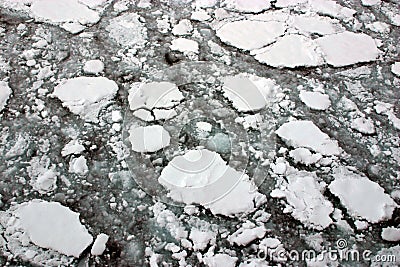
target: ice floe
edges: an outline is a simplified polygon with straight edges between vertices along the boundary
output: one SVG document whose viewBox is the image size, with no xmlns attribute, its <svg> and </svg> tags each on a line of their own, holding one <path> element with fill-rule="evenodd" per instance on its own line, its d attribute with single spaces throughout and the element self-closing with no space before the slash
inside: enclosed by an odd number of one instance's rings
<svg viewBox="0 0 400 267">
<path fill-rule="evenodd" d="M 302 102 L 312 109 L 317 110 L 325 110 L 330 107 L 331 102 L 328 95 L 320 92 L 313 92 L 309 91 L 301 90 L 299 96 Z"/>
<path fill-rule="evenodd" d="M 87 165 L 87 161 L 85 157 L 84 156 L 80 156 L 77 158 L 72 158 L 69 165 L 69 171 L 70 173 L 74 173 L 80 175 L 85 175 L 89 170 Z"/>
<path fill-rule="evenodd" d="M 333 205 L 322 194 L 325 189 L 326 185 L 324 182 L 318 182 L 315 174 L 302 171 L 286 176 L 287 181 L 282 181 L 277 188 L 271 192 L 271 196 L 275 198 L 285 198 L 287 202 L 284 212 L 293 214 L 291 215 L 300 221 L 308 227 L 321 230 L 329 226 L 333 222 L 330 216 L 333 211 Z"/>
<path fill-rule="evenodd" d="M 91 250 L 91 254 L 94 255 L 102 255 L 106 248 L 106 244 L 109 238 L 109 236 L 105 234 L 102 233 L 98 235 L 97 236 L 92 246 Z"/>
<path fill-rule="evenodd" d="M 49 202 L 41 200 L 34 200 L 13 206 L 8 211 L 0 213 L 0 222 L 6 230 L 5 238 L 9 243 L 10 253 L 23 253 L 23 258 L 29 258 L 29 253 L 33 256 L 29 260 L 42 262 L 52 263 L 46 266 L 58 266 L 53 263 L 56 263 L 61 264 L 63 259 L 59 256 L 52 260 L 51 257 L 58 256 L 40 249 L 46 249 L 63 254 L 68 256 L 79 257 L 84 250 L 92 243 L 93 239 L 86 228 L 79 222 L 79 213 L 74 212 L 57 202 Z M 30 246 L 31 241 L 37 248 Z"/>
<path fill-rule="evenodd" d="M 352 119 L 351 126 L 352 128 L 364 134 L 374 134 L 375 132 L 375 127 L 373 122 L 371 119 L 363 118 L 365 117 L 360 117 L 353 120 Z"/>
<path fill-rule="evenodd" d="M 243 12 L 256 13 L 269 9 L 271 6 L 271 1 L 269 0 L 254 0 L 250 1 L 244 0 L 224 0 L 223 2 L 226 6 L 227 9 L 232 9 L 236 11 Z"/>
<path fill-rule="evenodd" d="M 331 139 L 327 134 L 322 132 L 312 121 L 291 121 L 283 124 L 275 133 L 284 140 L 288 145 L 296 148 L 300 147 L 304 147 L 309 148 L 316 152 L 320 153 L 323 155 L 336 155 L 340 154 L 340 148 L 337 141 Z"/>
<path fill-rule="evenodd" d="M 64 158 L 65 157 L 72 154 L 78 155 L 84 151 L 85 151 L 85 147 L 78 141 L 80 140 L 73 139 L 65 145 L 61 152 L 61 154 Z"/>
<path fill-rule="evenodd" d="M 190 21 L 191 20 L 186 19 L 182 19 L 184 20 L 179 21 L 179 23 L 173 27 L 172 32 L 174 35 L 178 35 L 178 36 L 182 35 L 186 35 L 190 34 L 193 30 L 193 27 Z"/>
<path fill-rule="evenodd" d="M 232 267 L 236 266 L 236 262 L 238 259 L 237 257 L 233 257 L 226 254 L 221 254 L 219 253 L 212 256 L 208 256 L 203 259 L 204 264 L 209 267 L 220 267 L 218 266 Z"/>
<path fill-rule="evenodd" d="M 50 163 L 50 159 L 45 156 L 41 157 L 33 157 L 27 169 L 30 179 L 31 177 L 30 184 L 33 189 L 37 191 L 41 194 L 49 193 L 57 188 L 56 181 L 57 183 L 57 178 L 59 174 L 56 170 L 55 165 Z"/>
<path fill-rule="evenodd" d="M 360 218 L 365 219 L 372 223 L 376 223 L 381 221 L 391 219 L 394 209 L 398 206 L 389 195 L 385 193 L 383 188 L 379 184 L 368 179 L 367 177 L 359 175 L 344 168 L 338 168 L 334 174 L 335 180 L 328 186 L 330 191 L 339 198 L 341 202 L 346 208 L 351 215 L 355 218 Z"/>
<path fill-rule="evenodd" d="M 382 231 L 381 236 L 383 240 L 392 242 L 396 242 L 400 241 L 400 228 L 390 227 L 386 227 L 388 228 L 383 228 Z"/>
<path fill-rule="evenodd" d="M 391 72 L 396 75 L 399 76 L 400 76 L 400 62 L 394 62 L 396 63 L 392 64 L 391 68 Z"/>
<path fill-rule="evenodd" d="M 245 222 L 242 227 L 228 237 L 228 241 L 232 244 L 236 244 L 240 246 L 245 246 L 249 244 L 251 242 L 256 239 L 262 238 L 265 234 L 267 230 L 263 225 L 261 226 L 257 226 L 253 223 L 249 222 Z"/>
<path fill-rule="evenodd" d="M 129 140 L 132 146 L 132 150 L 136 152 L 154 152 L 159 150 L 165 147 L 169 146 L 171 138 L 169 132 L 165 130 L 163 126 L 157 125 L 148 126 L 142 127 L 131 126 L 129 133 Z"/>
<path fill-rule="evenodd" d="M 319 153 L 314 153 L 310 152 L 307 148 L 301 147 L 299 147 L 289 152 L 290 157 L 293 158 L 294 162 L 299 163 L 301 163 L 307 165 L 307 166 L 315 163 L 319 161 L 322 157 L 323 156 Z"/>
<path fill-rule="evenodd" d="M 12 91 L 7 82 L 1 81 L 0 82 L 0 111 L 2 111 L 6 105 L 7 101 L 9 98 L 12 92 Z"/>
<path fill-rule="evenodd" d="M 90 60 L 86 62 L 85 63 L 83 69 L 84 73 L 89 74 L 97 74 L 101 73 L 104 69 L 104 63 L 100 60 Z"/>
<path fill-rule="evenodd" d="M 245 213 L 253 210 L 255 201 L 263 197 L 263 195 L 257 192 L 257 188 L 246 174 L 235 170 L 227 165 L 220 155 L 206 149 L 199 150 L 190 150 L 185 155 L 175 157 L 162 171 L 158 181 L 169 190 L 169 196 L 176 201 L 188 204 L 200 204 L 210 209 L 212 213 L 230 216 L 241 213 Z"/>
<path fill-rule="evenodd" d="M 196 41 L 185 38 L 179 38 L 172 40 L 172 41 L 170 46 L 171 50 L 179 51 L 186 54 L 191 53 L 197 54 L 199 51 L 199 46 L 197 42 Z"/>
<path fill-rule="evenodd" d="M 115 82 L 104 77 L 78 77 L 65 80 L 55 87 L 53 95 L 63 102 L 63 106 L 67 107 L 71 112 L 80 116 L 87 121 L 96 122 L 98 121 L 98 115 L 101 109 L 110 103 L 111 99 L 113 99 L 118 90 L 118 86 Z"/>
<path fill-rule="evenodd" d="M 168 82 L 152 82 L 148 83 L 134 83 L 130 89 L 128 98 L 130 110 L 134 111 L 133 115 L 145 121 L 150 121 L 163 119 L 166 120 L 174 117 L 176 113 L 173 108 L 180 103 L 180 102 L 184 97 L 175 84 Z"/>
<path fill-rule="evenodd" d="M 247 112 L 248 111 L 255 111 L 264 108 L 268 103 L 268 99 L 271 99 L 275 94 L 278 87 L 274 80 L 256 76 L 250 74 L 242 73 L 235 76 L 224 77 L 222 89 L 225 97 L 227 97 L 232 103 L 235 108 L 239 111 Z"/>
</svg>

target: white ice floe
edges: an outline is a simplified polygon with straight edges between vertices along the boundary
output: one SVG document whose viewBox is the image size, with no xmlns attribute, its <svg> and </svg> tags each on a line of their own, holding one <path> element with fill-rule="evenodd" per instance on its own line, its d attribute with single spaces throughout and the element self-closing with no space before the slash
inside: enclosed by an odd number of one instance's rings
<svg viewBox="0 0 400 267">
<path fill-rule="evenodd" d="M 369 222 L 376 223 L 380 221 L 390 219 L 395 208 L 398 206 L 389 195 L 385 193 L 383 188 L 378 184 L 368 179 L 367 177 L 356 174 L 344 168 L 337 168 L 334 174 L 335 179 L 329 186 L 330 191 L 339 198 L 341 202 L 352 216 L 356 218 L 360 218 L 368 220 Z"/>
<path fill-rule="evenodd" d="M 63 106 L 67 107 L 73 113 L 78 115 L 87 121 L 96 122 L 98 121 L 98 115 L 101 109 L 108 104 L 118 91 L 118 87 L 115 82 L 104 77 L 78 77 L 66 80 L 57 85 L 54 90 L 53 95 L 63 102 Z"/>
<path fill-rule="evenodd" d="M 311 148 L 310 149 L 323 155 L 336 155 L 340 154 L 340 149 L 336 140 L 332 140 L 328 135 L 324 133 L 311 121 L 291 121 L 283 124 L 275 133 L 284 140 L 288 145 L 296 148 L 301 147 Z"/>
<path fill-rule="evenodd" d="M 258 129 L 263 120 L 261 115 L 259 114 L 255 114 L 253 115 L 249 115 L 242 117 L 237 117 L 234 122 L 241 123 L 245 129 L 250 129 L 250 128 L 254 129 Z"/>
<path fill-rule="evenodd" d="M 301 66 L 317 66 L 322 64 L 323 60 L 319 53 L 317 53 L 317 47 L 314 41 L 307 37 L 301 35 L 295 34 L 290 34 L 278 39 L 277 42 L 265 48 L 255 52 L 255 59 L 262 63 L 275 67 L 284 67 L 293 68 Z"/>
<path fill-rule="evenodd" d="M 383 240 L 392 242 L 396 242 L 400 241 L 400 228 L 390 227 L 386 227 L 388 228 L 383 228 L 382 231 L 381 236 Z"/>
<path fill-rule="evenodd" d="M 100 60 L 90 60 L 86 62 L 85 63 L 83 69 L 84 73 L 89 74 L 97 74 L 101 73 L 104 69 L 104 63 Z"/>
<path fill-rule="evenodd" d="M 218 267 L 222 266 L 227 267 L 232 267 L 236 266 L 236 262 L 238 259 L 237 257 L 233 257 L 226 254 L 221 254 L 219 253 L 212 256 L 208 256 L 203 259 L 204 264 L 209 267 Z"/>
<path fill-rule="evenodd" d="M 2 111 L 6 105 L 7 102 L 12 92 L 12 91 L 7 82 L 1 81 L 0 82 L 0 111 Z"/>
<path fill-rule="evenodd" d="M 109 236 L 105 234 L 102 233 L 98 235 L 97 236 L 92 246 L 91 250 L 91 254 L 94 255 L 102 255 L 106 248 L 106 244 L 109 238 Z"/>
<path fill-rule="evenodd" d="M 353 64 L 363 62 L 367 62 L 376 60 L 380 53 L 375 42 L 373 38 L 365 34 L 361 33 L 355 33 L 346 31 L 345 32 L 329 35 L 322 37 L 316 39 L 316 43 L 320 46 L 324 54 L 325 59 L 327 63 L 335 67 L 339 67 Z"/>
<path fill-rule="evenodd" d="M 371 134 L 375 133 L 375 127 L 373 122 L 371 119 L 363 118 L 365 117 L 360 117 L 353 120 L 352 119 L 351 126 L 352 128 L 364 134 Z"/>
<path fill-rule="evenodd" d="M 233 10 L 241 12 L 258 13 L 265 10 L 269 9 L 271 6 L 271 1 L 269 0 L 254 0 L 250 1 L 246 0 L 224 0 L 223 2 L 226 6 L 227 9 L 233 9 Z"/>
<path fill-rule="evenodd" d="M 143 120 L 148 121 L 164 119 L 164 120 L 169 119 L 176 115 L 176 113 L 173 109 L 184 97 L 175 84 L 168 82 L 152 82 L 148 83 L 134 83 L 129 92 L 128 100 L 130 108 L 134 113 L 135 116 Z"/>
<path fill-rule="evenodd" d="M 259 110 L 265 107 L 268 103 L 268 99 L 271 99 L 276 92 L 278 87 L 274 80 L 261 77 L 245 73 L 242 73 L 235 76 L 229 76 L 223 78 L 223 84 L 222 89 L 225 97 L 229 99 L 237 110 L 246 112 Z"/>
<path fill-rule="evenodd" d="M 131 126 L 129 133 L 129 140 L 132 146 L 132 150 L 136 152 L 154 152 L 159 150 L 170 145 L 170 136 L 169 132 L 165 130 L 162 126 L 158 125 L 153 125 L 149 126 L 141 127 Z"/>
<path fill-rule="evenodd" d="M 61 155 L 64 157 L 73 154 L 78 155 L 84 151 L 85 149 L 85 147 L 78 141 L 80 140 L 73 139 L 65 145 L 61 152 Z"/>
<path fill-rule="evenodd" d="M 241 246 L 245 246 L 247 245 L 254 240 L 260 238 L 262 238 L 265 234 L 267 230 L 266 229 L 263 225 L 261 226 L 257 226 L 254 224 L 250 222 L 245 222 L 242 227 L 232 234 L 227 238 L 228 240 L 231 244 L 235 244 Z"/>
<path fill-rule="evenodd" d="M 85 175 L 89 170 L 88 171 L 87 161 L 85 157 L 83 156 L 81 156 L 77 158 L 72 158 L 69 165 L 69 171 L 70 173 L 74 173 L 80 175 Z"/>
<path fill-rule="evenodd" d="M 172 32 L 175 35 L 181 36 L 182 35 L 186 35 L 190 34 L 193 30 L 193 27 L 191 23 L 188 19 L 184 19 L 180 21 L 179 22 L 179 23 L 173 27 Z"/>
<path fill-rule="evenodd" d="M 387 116 L 389 120 L 396 129 L 400 130 L 400 119 L 396 117 L 395 113 L 394 112 L 394 106 L 393 104 L 382 102 L 377 100 L 375 101 L 374 102 L 375 106 L 374 107 L 375 111 L 379 114 L 383 114 Z"/>
<path fill-rule="evenodd" d="M 238 21 L 230 22 L 225 24 L 216 31 L 216 34 L 223 42 L 241 49 L 248 50 L 258 49 L 263 47 L 273 42 L 280 36 L 284 34 L 286 28 L 284 23 L 279 21 L 263 21 L 243 20 Z"/>
<path fill-rule="evenodd" d="M 362 5 L 367 6 L 371 6 L 376 5 L 381 3 L 381 0 L 361 0 L 362 4 Z"/>
<path fill-rule="evenodd" d="M 275 198 L 286 198 L 287 204 L 284 212 L 291 213 L 293 217 L 300 221 L 308 227 L 321 230 L 329 226 L 332 222 L 330 216 L 334 209 L 332 203 L 327 200 L 322 194 L 325 189 L 326 185 L 324 182 L 318 182 L 315 174 L 303 171 L 288 175 L 286 178 L 287 181 L 282 181 L 277 188 L 271 192 L 271 196 Z"/>
<path fill-rule="evenodd" d="M 255 207 L 254 202 L 261 199 L 265 196 L 257 192 L 257 188 L 246 174 L 239 172 L 228 166 L 224 160 L 215 152 L 205 149 L 199 150 L 190 150 L 185 155 L 175 157 L 163 170 L 158 180 L 163 186 L 169 190 L 169 195 L 173 200 L 189 204 L 200 204 L 210 209 L 213 214 L 221 214 L 229 216 L 254 210 Z"/>
<path fill-rule="evenodd" d="M 10 247 L 15 246 L 17 242 L 21 242 L 20 247 L 11 248 L 17 253 L 25 253 L 20 256 L 25 258 L 29 258 L 27 254 L 29 249 L 37 259 L 33 257 L 29 260 L 36 261 L 46 260 L 51 263 L 51 259 L 46 259 L 46 253 L 42 250 L 36 250 L 32 247 L 28 248 L 31 241 L 35 246 L 52 251 L 56 251 L 62 254 L 69 256 L 79 257 L 84 250 L 92 243 L 93 239 L 86 228 L 79 222 L 79 213 L 74 212 L 57 202 L 50 202 L 39 200 L 34 200 L 11 207 L 5 214 L 0 214 L 0 221 L 7 230 L 7 234 L 6 238 L 10 243 Z M 55 261 L 61 263 L 62 259 L 59 257 Z M 50 266 L 54 266 L 54 260 Z"/>
<path fill-rule="evenodd" d="M 125 48 L 127 47 L 134 48 L 140 48 L 144 46 L 146 42 L 147 38 L 147 30 L 143 23 L 139 21 L 141 17 L 135 13 L 125 13 L 121 15 L 110 20 L 110 22 L 106 29 L 109 33 L 109 36 L 119 44 Z"/>
<path fill-rule="evenodd" d="M 196 41 L 185 38 L 179 38 L 172 40 L 172 41 L 170 46 L 171 50 L 178 51 L 186 54 L 189 53 L 193 53 L 197 54 L 199 51 L 199 46 L 197 42 Z"/>
<path fill-rule="evenodd" d="M 293 158 L 294 162 L 299 163 L 301 163 L 307 165 L 307 166 L 315 163 L 319 161 L 322 157 L 323 156 L 319 153 L 314 153 L 310 152 L 307 148 L 299 147 L 301 148 L 297 148 L 289 152 L 290 157 Z"/>
<path fill-rule="evenodd" d="M 399 76 L 400 76 L 400 62 L 394 62 L 396 63 L 392 64 L 391 68 L 391 72 L 396 75 Z"/>
<path fill-rule="evenodd" d="M 316 33 L 322 35 L 332 34 L 339 32 L 344 30 L 340 25 L 338 20 L 337 20 L 322 16 L 314 16 L 298 15 L 293 17 L 293 22 L 292 26 L 304 33 Z"/>
<path fill-rule="evenodd" d="M 331 102 L 328 95 L 320 92 L 313 92 L 309 91 L 301 90 L 299 96 L 302 102 L 312 109 L 317 110 L 325 110 L 330 107 Z"/>
</svg>

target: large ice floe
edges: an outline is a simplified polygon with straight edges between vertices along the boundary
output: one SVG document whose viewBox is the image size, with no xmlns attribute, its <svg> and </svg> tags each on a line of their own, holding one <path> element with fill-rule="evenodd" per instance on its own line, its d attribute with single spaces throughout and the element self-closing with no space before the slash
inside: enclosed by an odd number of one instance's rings
<svg viewBox="0 0 400 267">
<path fill-rule="evenodd" d="M 336 67 L 340 67 L 362 62 L 376 61 L 380 54 L 375 41 L 372 37 L 363 33 L 348 32 L 341 24 L 341 20 L 347 20 L 353 17 L 356 11 L 340 5 L 334 1 L 326 0 L 315 0 L 293 1 L 281 0 L 274 4 L 281 10 L 267 11 L 263 14 L 251 15 L 240 17 L 229 16 L 216 21 L 212 24 L 216 31 L 216 34 L 222 42 L 249 52 L 256 60 L 270 66 L 280 68 L 310 67 L 328 64 Z M 233 1 L 228 6 L 239 6 L 242 1 Z M 303 14 L 292 14 L 291 8 Z M 310 10 L 320 15 L 310 14 Z M 318 37 L 312 36 L 317 33 Z"/>
<path fill-rule="evenodd" d="M 236 214 L 245 213 L 254 210 L 257 200 L 265 197 L 257 192 L 257 188 L 247 175 L 234 169 L 226 164 L 218 153 L 204 149 L 198 150 L 190 150 L 182 156 L 175 157 L 162 171 L 158 180 L 163 186 L 169 190 L 169 195 L 173 200 L 189 204 L 200 204 L 210 209 L 212 213 L 230 216 Z"/>
<path fill-rule="evenodd" d="M 63 106 L 67 107 L 71 112 L 78 115 L 87 121 L 96 122 L 98 121 L 98 115 L 101 109 L 110 103 L 111 99 L 113 99 L 118 90 L 118 86 L 115 82 L 104 77 L 78 77 L 65 80 L 55 87 L 53 95 L 62 101 Z"/>
<path fill-rule="evenodd" d="M 343 168 L 337 168 L 334 174 L 335 179 L 329 186 L 329 190 L 340 199 L 341 202 L 351 215 L 355 218 L 359 218 L 364 219 L 372 223 L 376 223 L 381 221 L 391 219 L 393 212 L 398 205 L 394 201 L 384 190 L 379 184 L 370 180 L 365 176 L 360 175 Z"/>
<path fill-rule="evenodd" d="M 159 150 L 169 145 L 170 143 L 170 134 L 162 126 L 158 125 L 151 125 L 153 126 L 139 127 L 131 126 L 129 131 L 130 137 L 129 135 L 129 140 L 132 146 L 132 150 L 136 152 L 154 152 Z"/>
<path fill-rule="evenodd" d="M 150 121 L 164 119 L 169 119 L 173 117 L 177 114 L 174 108 L 184 97 L 175 84 L 168 82 L 151 82 L 149 83 L 134 83 L 131 87 L 128 98 L 130 108 L 133 112 L 134 116 L 146 121 Z"/>
<path fill-rule="evenodd" d="M 65 266 L 73 260 L 73 257 L 79 257 L 84 250 L 92 243 L 93 239 L 86 228 L 79 222 L 79 214 L 56 202 L 49 202 L 41 200 L 34 200 L 13 206 L 8 210 L 0 213 L 0 230 L 2 230 L 2 235 L 7 241 L 6 252 L 23 259 L 42 266 Z"/>
</svg>

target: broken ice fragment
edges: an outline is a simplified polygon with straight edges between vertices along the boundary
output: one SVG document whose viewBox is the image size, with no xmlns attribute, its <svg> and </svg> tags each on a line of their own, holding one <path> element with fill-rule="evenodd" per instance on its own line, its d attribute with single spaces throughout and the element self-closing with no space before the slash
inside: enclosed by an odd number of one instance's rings
<svg viewBox="0 0 400 267">
<path fill-rule="evenodd" d="M 365 34 L 361 33 L 355 33 L 346 31 L 345 32 L 329 35 L 322 37 L 316 39 L 316 43 L 320 46 L 324 54 L 324 57 L 327 63 L 335 67 L 340 67 L 362 62 L 367 62 L 376 60 L 380 53 L 373 38 Z"/>
<path fill-rule="evenodd" d="M 222 214 L 228 216 L 241 213 L 245 213 L 253 210 L 255 199 L 264 196 L 257 192 L 257 188 L 246 174 L 239 172 L 228 166 L 218 153 L 203 149 L 200 150 L 190 150 L 185 155 L 175 157 L 163 170 L 158 180 L 161 184 L 169 190 L 169 195 L 173 200 L 189 204 L 200 204 L 210 209 L 213 214 Z"/>
<path fill-rule="evenodd" d="M 96 74 L 101 73 L 104 69 L 104 65 L 102 61 L 100 60 L 90 60 L 86 62 L 83 68 L 83 71 L 88 74 Z"/>
<path fill-rule="evenodd" d="M 288 145 L 296 148 L 300 147 L 304 147 L 312 149 L 313 151 L 321 153 L 323 155 L 336 155 L 340 154 L 340 149 L 336 140 L 332 140 L 328 135 L 324 133 L 311 121 L 291 121 L 283 124 L 275 133 L 284 140 Z"/>
<path fill-rule="evenodd" d="M 312 109 L 317 110 L 325 110 L 330 106 L 331 102 L 328 95 L 318 92 L 313 92 L 302 90 L 301 90 L 299 95 L 302 102 Z"/>
<path fill-rule="evenodd" d="M 367 119 L 363 117 L 359 117 L 359 118 L 354 119 L 351 124 L 351 127 L 361 133 L 366 134 L 373 134 L 375 133 L 375 129 L 373 121 L 371 119 Z"/>
<path fill-rule="evenodd" d="M 9 83 L 3 82 L 5 81 L 0 81 L 0 110 L 1 112 L 4 108 L 10 95 L 11 95 L 12 91 L 8 84 Z"/>
<path fill-rule="evenodd" d="M 84 226 L 79 222 L 79 213 L 74 212 L 57 202 L 50 202 L 39 200 L 35 200 L 18 205 L 14 212 L 19 218 L 22 227 L 33 243 L 38 246 L 44 248 L 52 249 L 69 256 L 79 257 L 82 252 L 92 243 L 93 239 Z"/>
<path fill-rule="evenodd" d="M 71 112 L 80 116 L 87 121 L 96 122 L 98 121 L 98 115 L 101 109 L 108 104 L 118 91 L 118 87 L 115 82 L 104 77 L 79 77 L 75 78 L 72 78 L 62 82 L 55 87 L 53 95 L 62 101 L 64 106 L 68 107 Z"/>
<path fill-rule="evenodd" d="M 391 67 L 391 72 L 396 75 L 399 76 L 400 76 L 400 62 L 395 62 Z"/>
<path fill-rule="evenodd" d="M 196 41 L 184 38 L 179 38 L 172 40 L 170 47 L 172 49 L 170 50 L 179 51 L 185 54 L 189 53 L 193 53 L 197 54 L 199 51 L 199 46 L 197 42 Z"/>
<path fill-rule="evenodd" d="M 208 256 L 203 259 L 203 262 L 209 267 L 218 267 L 222 266 L 227 267 L 232 267 L 236 266 L 236 262 L 238 259 L 237 257 L 233 257 L 226 254 L 216 254 L 212 256 Z"/>
<path fill-rule="evenodd" d="M 279 187 L 271 192 L 271 196 L 277 198 L 285 197 L 288 204 L 286 207 L 285 212 L 290 212 L 292 216 L 300 221 L 309 227 L 321 230 L 329 226 L 332 222 L 330 216 L 333 211 L 333 205 L 322 194 L 325 187 L 325 183 L 317 181 L 315 174 L 303 171 L 287 176 L 287 182 L 283 182 Z"/>
<path fill-rule="evenodd" d="M 390 227 L 386 227 L 388 228 L 383 228 L 382 231 L 381 236 L 383 240 L 392 242 L 396 242 L 400 241 L 400 228 Z"/>
<path fill-rule="evenodd" d="M 85 148 L 79 141 L 74 139 L 75 140 L 72 140 L 65 145 L 61 152 L 61 155 L 64 157 L 73 154 L 77 155 L 84 151 L 85 149 Z"/>
<path fill-rule="evenodd" d="M 278 40 L 273 44 L 265 48 L 258 51 L 254 51 L 255 59 L 260 62 L 275 67 L 284 67 L 293 68 L 301 66 L 317 66 L 322 64 L 323 60 L 317 52 L 317 47 L 314 41 L 307 37 L 301 35 L 295 34 L 286 35 Z"/>
<path fill-rule="evenodd" d="M 91 254 L 94 255 L 102 255 L 104 251 L 106 248 L 106 244 L 109 238 L 109 236 L 105 234 L 101 233 L 96 238 L 91 249 Z"/>
<path fill-rule="evenodd" d="M 362 218 L 368 220 L 369 222 L 376 223 L 383 220 L 387 220 L 391 218 L 394 210 L 398 206 L 389 195 L 385 193 L 383 188 L 378 184 L 368 179 L 367 177 L 356 174 L 344 168 L 340 168 L 335 171 L 334 175 L 335 179 L 329 186 L 330 191 L 339 198 L 341 202 L 352 216 L 356 218 Z"/>
<path fill-rule="evenodd" d="M 263 225 L 261 226 L 257 226 L 252 223 L 248 222 L 249 223 L 246 223 L 240 228 L 238 230 L 228 237 L 228 241 L 232 244 L 236 244 L 240 246 L 247 246 L 249 243 L 258 238 L 262 238 L 265 234 L 267 230 L 266 229 Z"/>
<path fill-rule="evenodd" d="M 190 21 L 186 19 L 182 19 L 177 25 L 176 24 L 172 30 L 172 33 L 175 35 L 186 35 L 190 34 L 193 30 L 193 27 Z"/>
<path fill-rule="evenodd" d="M 159 150 L 170 145 L 170 136 L 169 132 L 165 130 L 162 126 L 158 125 L 151 125 L 153 126 L 139 127 L 131 126 L 129 133 L 129 140 L 132 146 L 132 150 L 136 152 L 154 152 Z"/>
<path fill-rule="evenodd" d="M 221 27 L 217 30 L 216 34 L 221 40 L 223 42 L 241 49 L 248 50 L 258 49 L 270 44 L 276 40 L 280 36 L 284 34 L 285 29 L 285 25 L 283 22 L 275 21 L 264 21 L 242 20 L 240 21 L 228 22 Z"/>
<path fill-rule="evenodd" d="M 85 175 L 88 171 L 87 161 L 84 156 L 81 156 L 77 158 L 72 158 L 70 162 L 69 168 L 69 172 L 74 173 L 80 175 Z"/>
<path fill-rule="evenodd" d="M 289 154 L 293 159 L 296 163 L 301 163 L 307 165 L 313 164 L 319 161 L 322 157 L 323 156 L 319 153 L 314 153 L 316 154 L 311 153 L 308 149 L 301 147 L 299 147 L 289 152 Z"/>
<path fill-rule="evenodd" d="M 269 0 L 254 0 L 250 1 L 246 0 L 225 0 L 224 3 L 228 9 L 234 9 L 238 11 L 245 12 L 254 13 L 258 13 L 267 9 L 271 7 L 271 1 Z"/>
</svg>

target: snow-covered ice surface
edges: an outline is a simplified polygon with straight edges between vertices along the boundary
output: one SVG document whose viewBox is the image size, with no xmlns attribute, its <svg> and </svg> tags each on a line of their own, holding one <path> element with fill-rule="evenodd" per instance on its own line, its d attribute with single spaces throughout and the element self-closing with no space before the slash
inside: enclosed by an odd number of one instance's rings
<svg viewBox="0 0 400 267">
<path fill-rule="evenodd" d="M 398 266 L 400 261 L 399 231 L 400 177 L 400 69 L 400 7 L 398 1 L 364 0 L 112 0 L 1 0 L 0 5 L 0 266 L 241 266 Z M 340 245 L 359 252 L 360 260 L 328 258 L 325 249 L 336 249 Z M 295 252 L 301 254 L 313 252 L 306 258 L 295 258 Z M 376 256 L 386 256 L 387 262 L 378 262 Z M 370 259 L 361 258 L 364 251 L 370 252 Z"/>
</svg>

